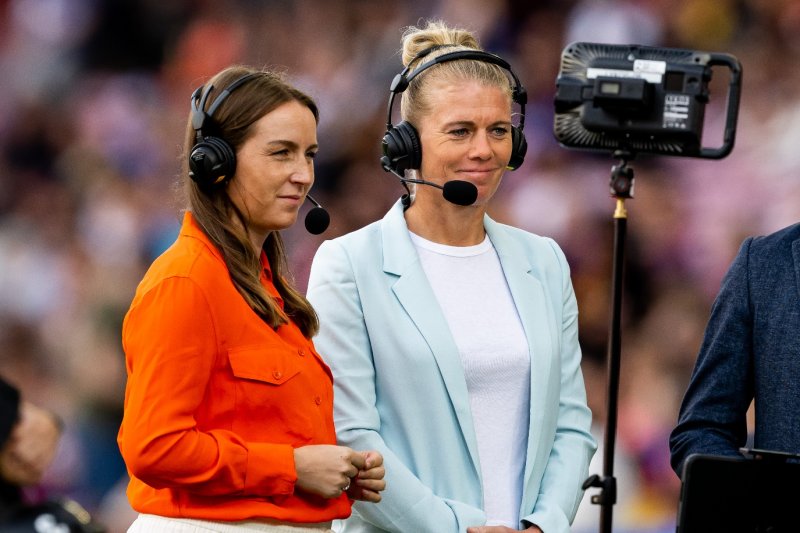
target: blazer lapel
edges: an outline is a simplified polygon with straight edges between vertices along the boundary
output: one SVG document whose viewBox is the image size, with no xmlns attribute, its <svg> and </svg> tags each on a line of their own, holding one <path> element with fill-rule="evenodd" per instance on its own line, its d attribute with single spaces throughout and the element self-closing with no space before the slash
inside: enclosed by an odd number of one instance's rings
<svg viewBox="0 0 800 533">
<path fill-rule="evenodd" d="M 387 213 L 382 222 L 382 246 L 384 257 L 384 271 L 388 274 L 398 277 L 392 288 L 400 303 L 420 332 L 431 351 L 444 381 L 448 394 L 472 460 L 476 475 L 480 478 L 476 438 L 469 404 L 467 387 L 459 353 L 441 309 L 421 265 L 415 248 L 409 236 L 403 215 L 402 207 L 399 202 Z"/>
<path fill-rule="evenodd" d="M 532 474 L 534 464 L 544 464 L 536 455 L 545 452 L 547 448 L 541 448 L 540 434 L 534 428 L 546 427 L 545 417 L 549 415 L 541 407 L 548 404 L 546 399 L 549 393 L 552 356 L 554 349 L 552 334 L 558 328 L 550 312 L 545 291 L 529 259 L 518 243 L 497 223 L 486 215 L 485 226 L 488 234 L 497 252 L 511 293 L 522 323 L 528 342 L 531 361 L 530 417 L 528 437 L 528 449 L 525 471 L 525 487 Z"/>
</svg>

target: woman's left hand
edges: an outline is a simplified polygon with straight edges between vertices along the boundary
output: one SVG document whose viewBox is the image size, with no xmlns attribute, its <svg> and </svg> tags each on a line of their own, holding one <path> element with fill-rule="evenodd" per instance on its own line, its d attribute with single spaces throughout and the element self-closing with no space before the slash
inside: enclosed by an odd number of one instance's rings
<svg viewBox="0 0 800 533">
<path fill-rule="evenodd" d="M 376 451 L 365 451 L 361 452 L 365 459 L 365 465 L 352 480 L 346 492 L 351 499 L 376 503 L 381 501 L 380 491 L 385 489 L 386 483 L 384 479 L 385 473 L 382 455 Z"/>
<path fill-rule="evenodd" d="M 543 533 L 539 527 L 533 525 L 524 530 L 517 530 L 509 528 L 505 526 L 479 526 L 467 528 L 467 533 L 518 533 L 519 531 L 523 531 L 527 533 Z"/>
</svg>

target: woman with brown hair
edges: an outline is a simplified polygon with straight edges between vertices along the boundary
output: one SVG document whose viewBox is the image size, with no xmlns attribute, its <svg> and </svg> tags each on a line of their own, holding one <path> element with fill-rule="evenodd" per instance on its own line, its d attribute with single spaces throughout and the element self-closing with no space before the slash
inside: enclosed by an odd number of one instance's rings
<svg viewBox="0 0 800 533">
<path fill-rule="evenodd" d="M 328 531 L 332 520 L 350 515 L 351 498 L 376 503 L 384 486 L 381 454 L 337 446 L 332 414 L 332 374 L 310 339 L 318 330 L 317 314 L 306 299 L 293 287 L 279 230 L 292 226 L 314 180 L 313 160 L 318 147 L 316 133 L 318 114 L 315 102 L 274 73 L 237 66 L 223 70 L 192 94 L 183 177 L 189 202 L 179 237 L 169 249 L 156 259 L 140 283 L 122 328 L 128 375 L 124 416 L 118 439 L 131 479 L 127 496 L 140 515 L 128 531 L 312 532 Z"/>
</svg>

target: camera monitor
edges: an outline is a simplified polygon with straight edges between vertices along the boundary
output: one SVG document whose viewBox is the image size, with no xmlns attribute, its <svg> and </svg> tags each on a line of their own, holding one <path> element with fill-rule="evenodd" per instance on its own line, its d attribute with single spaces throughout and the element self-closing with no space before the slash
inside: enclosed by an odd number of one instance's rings
<svg viewBox="0 0 800 533">
<path fill-rule="evenodd" d="M 562 52 L 561 67 L 556 83 L 554 135 L 563 146 L 581 149 L 610 151 L 623 150 L 632 152 L 718 159 L 727 156 L 733 148 L 739 103 L 742 69 L 737 59 L 727 54 L 634 45 L 618 45 L 579 42 L 568 45 Z M 730 71 L 726 120 L 722 145 L 718 147 L 702 147 L 705 106 L 710 98 L 709 84 L 714 66 L 727 67 Z"/>
</svg>

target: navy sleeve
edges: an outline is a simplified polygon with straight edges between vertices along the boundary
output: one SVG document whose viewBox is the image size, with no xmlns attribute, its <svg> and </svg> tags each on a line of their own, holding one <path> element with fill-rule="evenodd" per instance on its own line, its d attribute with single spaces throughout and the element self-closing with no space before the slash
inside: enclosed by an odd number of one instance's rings
<svg viewBox="0 0 800 533">
<path fill-rule="evenodd" d="M 744 241 L 725 278 L 713 306 L 693 373 L 681 406 L 678 422 L 670 437 L 671 465 L 680 477 L 685 460 L 693 453 L 702 453 L 733 456 L 739 455 L 739 448 L 746 445 L 747 435 L 746 414 L 753 397 L 753 323 L 750 290 L 749 254 L 752 237 Z"/>
</svg>

